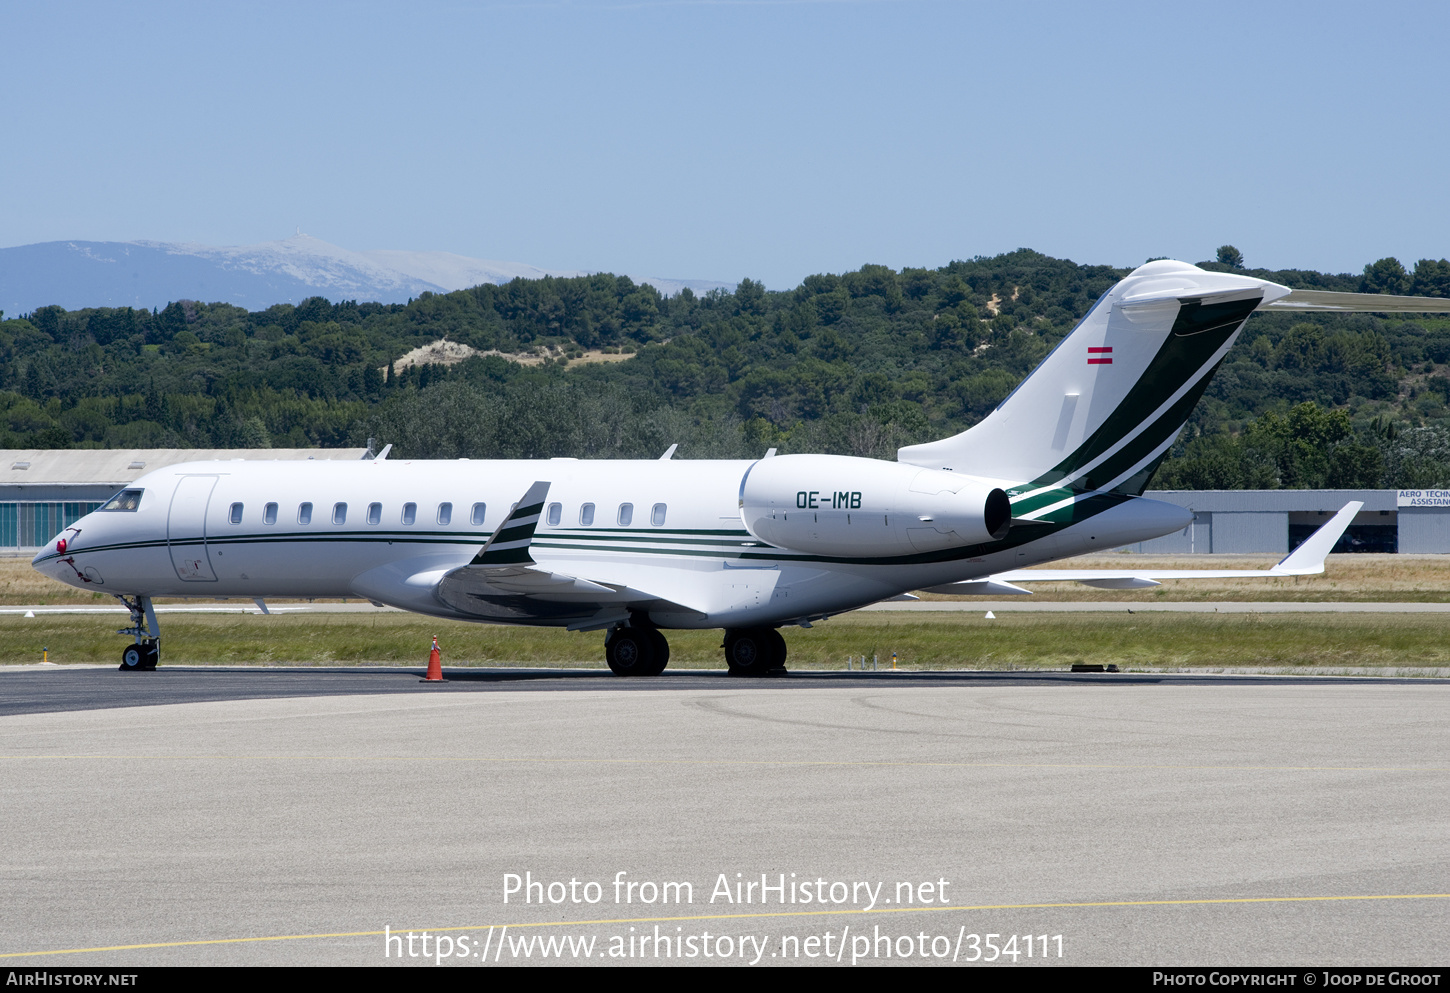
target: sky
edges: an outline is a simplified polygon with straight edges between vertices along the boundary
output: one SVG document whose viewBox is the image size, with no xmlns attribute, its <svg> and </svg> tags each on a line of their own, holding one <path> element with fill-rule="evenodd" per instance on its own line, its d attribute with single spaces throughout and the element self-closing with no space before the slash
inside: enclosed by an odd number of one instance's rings
<svg viewBox="0 0 1450 993">
<path fill-rule="evenodd" d="M 811 273 L 852 270 L 866 263 L 925 267 L 1027 247 L 1082 263 L 1130 266 L 1160 255 L 1198 262 L 1232 242 L 1251 266 L 1357 272 L 1376 258 L 1450 257 L 1450 3 L 1156 3 L 888 0 L 637 0 L 630 2 L 189 3 L 0 1 L 5 70 L 0 85 L 0 247 L 59 240 L 153 240 L 241 246 L 303 232 L 347 248 L 441 251 L 535 265 L 732 281 L 748 276 L 786 290 Z"/>
</svg>

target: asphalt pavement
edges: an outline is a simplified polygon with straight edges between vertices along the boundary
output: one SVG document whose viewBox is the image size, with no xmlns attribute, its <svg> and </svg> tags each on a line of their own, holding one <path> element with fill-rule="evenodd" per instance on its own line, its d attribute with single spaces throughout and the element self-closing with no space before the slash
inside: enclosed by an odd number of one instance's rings
<svg viewBox="0 0 1450 993">
<path fill-rule="evenodd" d="M 635 681 L 582 671 L 467 671 L 439 687 L 418 684 L 419 670 L 163 669 L 155 673 L 34 667 L 0 672 L 0 770 L 5 786 L 0 952 L 8 966 L 163 964 L 433 964 L 446 935 L 450 964 L 745 962 L 813 964 L 1008 961 L 1001 950 L 1013 935 L 1015 965 L 1379 964 L 1442 964 L 1450 896 L 1450 749 L 1445 718 L 1450 681 L 1043 673 L 824 673 L 755 681 L 702 672 Z M 433 935 L 427 960 L 416 936 Z"/>
</svg>

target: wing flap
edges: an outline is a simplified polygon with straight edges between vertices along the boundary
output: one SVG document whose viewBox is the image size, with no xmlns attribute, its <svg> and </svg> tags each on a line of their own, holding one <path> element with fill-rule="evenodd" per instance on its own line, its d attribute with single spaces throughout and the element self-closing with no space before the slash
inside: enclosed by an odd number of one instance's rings
<svg viewBox="0 0 1450 993">
<path fill-rule="evenodd" d="M 975 580 L 924 588 L 923 592 L 953 595 L 1000 596 L 1003 595 L 1031 595 L 1032 591 L 1006 581 L 1000 576 L 995 576 L 985 580 Z"/>
</svg>

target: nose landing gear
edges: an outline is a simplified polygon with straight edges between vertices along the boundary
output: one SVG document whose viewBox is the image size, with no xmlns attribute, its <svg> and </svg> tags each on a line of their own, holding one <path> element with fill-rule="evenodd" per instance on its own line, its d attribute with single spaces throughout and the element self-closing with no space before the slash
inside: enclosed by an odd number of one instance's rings
<svg viewBox="0 0 1450 993">
<path fill-rule="evenodd" d="M 130 610 L 132 627 L 118 630 L 117 634 L 130 635 L 134 638 L 134 643 L 123 650 L 120 671 L 155 671 L 159 660 L 159 628 L 150 598 L 142 596 L 130 597 L 116 593 L 117 598 Z"/>
</svg>

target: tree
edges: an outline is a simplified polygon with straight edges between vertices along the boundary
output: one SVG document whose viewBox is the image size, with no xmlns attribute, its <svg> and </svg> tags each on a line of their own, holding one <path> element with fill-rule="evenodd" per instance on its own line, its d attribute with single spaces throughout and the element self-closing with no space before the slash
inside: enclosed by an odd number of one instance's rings
<svg viewBox="0 0 1450 993">
<path fill-rule="evenodd" d="M 1306 401 L 1281 414 L 1272 410 L 1245 425 L 1240 436 L 1218 435 L 1198 438 L 1187 444 L 1181 457 L 1166 461 L 1155 483 L 1158 487 L 1194 489 L 1225 488 L 1275 489 L 1376 487 L 1382 484 L 1386 468 L 1385 445 L 1373 438 L 1369 444 L 1356 439 L 1346 411 L 1325 409 Z"/>
<path fill-rule="evenodd" d="M 1244 264 L 1243 254 L 1234 246 L 1230 244 L 1226 244 L 1219 247 L 1217 251 L 1217 262 L 1236 268 L 1242 268 Z"/>
<path fill-rule="evenodd" d="M 758 315 L 766 312 L 766 292 L 762 283 L 745 277 L 737 286 L 735 292 L 735 300 L 740 312 L 744 314 Z"/>
<path fill-rule="evenodd" d="M 1444 297 L 1450 297 L 1450 260 L 1437 260 L 1421 259 L 1415 265 L 1411 292 L 1417 295 Z"/>
<path fill-rule="evenodd" d="M 260 417 L 254 416 L 243 421 L 237 430 L 235 436 L 235 442 L 239 447 L 251 449 L 263 449 L 271 447 L 271 438 L 264 423 Z"/>
<path fill-rule="evenodd" d="M 1359 288 L 1360 292 L 1370 293 L 1405 294 L 1409 286 L 1409 276 L 1403 266 L 1395 257 L 1385 257 L 1366 267 Z"/>
</svg>

